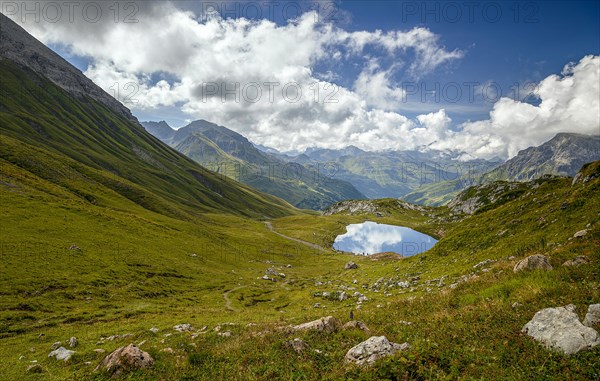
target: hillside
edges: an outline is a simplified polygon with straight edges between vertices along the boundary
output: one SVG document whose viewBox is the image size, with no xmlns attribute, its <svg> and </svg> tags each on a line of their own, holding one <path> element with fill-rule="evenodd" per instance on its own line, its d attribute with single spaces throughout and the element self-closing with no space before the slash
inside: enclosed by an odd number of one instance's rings
<svg viewBox="0 0 600 381">
<path fill-rule="evenodd" d="M 262 191 L 277 196 L 300 208 L 320 210 L 340 200 L 365 198 L 350 182 L 339 180 L 336 172 L 331 173 L 331 168 L 323 166 L 310 165 L 300 162 L 287 162 L 259 150 L 243 136 L 227 128 L 202 120 L 197 120 L 184 127 L 174 130 L 164 122 L 143 122 L 142 125 L 155 136 L 203 166 Z"/>
<path fill-rule="evenodd" d="M 0 117 L 2 140 L 1 160 L 52 183 L 60 185 L 84 200 L 106 206 L 111 206 L 111 197 L 98 194 L 95 186 L 100 186 L 102 193 L 116 195 L 152 211 L 181 218 L 193 218 L 204 212 L 224 212 L 254 217 L 279 216 L 296 212 L 291 206 L 283 201 L 214 174 L 163 144 L 145 131 L 131 116 L 124 115 L 124 111 L 110 102 L 104 103 L 104 96 L 89 96 L 79 88 L 66 90 L 41 75 L 46 67 L 43 59 L 32 60 L 39 69 L 35 71 L 21 62 L 12 62 L 13 50 L 24 44 L 34 46 L 38 56 L 53 56 L 49 50 L 40 52 L 39 43 L 30 36 L 24 37 L 25 32 L 2 15 L 3 34 L 0 43 L 0 83 L 2 94 L 0 101 Z M 52 61 L 52 72 L 60 71 L 75 76 L 77 72 L 65 61 Z M 101 90 L 79 73 L 81 79 L 73 80 L 93 88 L 92 94 L 100 94 Z"/>
<path fill-rule="evenodd" d="M 406 201 L 425 205 L 436 206 L 444 205 L 454 198 L 463 190 L 473 185 L 487 183 L 499 180 L 514 181 L 525 181 L 537 179 L 547 175 L 562 176 L 574 176 L 583 164 L 600 159 L 600 136 L 591 136 L 567 133 L 560 133 L 550 140 L 537 147 L 531 147 L 519 152 L 518 155 L 490 170 L 480 171 L 473 171 L 454 180 L 444 180 L 422 185 L 415 190 L 403 196 Z"/>
</svg>

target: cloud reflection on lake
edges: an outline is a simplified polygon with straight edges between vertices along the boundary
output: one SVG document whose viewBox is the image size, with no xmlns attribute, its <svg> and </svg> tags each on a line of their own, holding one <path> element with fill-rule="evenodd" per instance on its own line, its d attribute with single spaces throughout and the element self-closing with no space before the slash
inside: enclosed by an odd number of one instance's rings
<svg viewBox="0 0 600 381">
<path fill-rule="evenodd" d="M 436 244 L 437 240 L 427 235 L 406 227 L 383 224 L 368 221 L 360 224 L 351 224 L 346 227 L 346 233 L 342 235 L 338 235 L 335 240 L 333 245 L 334 249 L 361 255 L 369 255 L 384 252 L 394 252 L 406 256 L 410 256 L 421 253 L 428 250 Z"/>
</svg>

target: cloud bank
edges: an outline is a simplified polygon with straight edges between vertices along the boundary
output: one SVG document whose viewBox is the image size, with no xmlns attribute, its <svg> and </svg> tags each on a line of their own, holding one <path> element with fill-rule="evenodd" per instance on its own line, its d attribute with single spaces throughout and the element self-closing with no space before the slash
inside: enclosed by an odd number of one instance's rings
<svg viewBox="0 0 600 381">
<path fill-rule="evenodd" d="M 85 74 L 108 92 L 113 94 L 134 111 L 177 107 L 190 120 L 203 118 L 234 129 L 253 141 L 285 151 L 315 147 L 338 148 L 354 145 L 366 150 L 405 150 L 428 146 L 438 149 L 458 149 L 483 158 L 513 156 L 521 149 L 544 142 L 558 132 L 599 133 L 599 56 L 589 56 L 566 66 L 561 74 L 548 77 L 539 83 L 537 94 L 541 102 L 538 106 L 502 98 L 495 103 L 488 120 L 454 125 L 444 109 L 410 118 L 401 114 L 404 89 L 393 79 L 399 77 L 415 80 L 463 58 L 466 54 L 458 49 L 449 50 L 440 43 L 440 36 L 423 27 L 402 31 L 348 31 L 330 22 L 320 20 L 317 12 L 308 12 L 281 25 L 271 21 L 200 15 L 167 2 L 150 2 L 140 8 L 136 24 L 102 19 L 97 24 L 82 21 L 50 23 L 24 22 L 23 26 L 43 42 L 63 45 L 73 54 L 90 60 Z M 354 78 L 342 69 L 345 64 L 360 68 Z"/>
</svg>

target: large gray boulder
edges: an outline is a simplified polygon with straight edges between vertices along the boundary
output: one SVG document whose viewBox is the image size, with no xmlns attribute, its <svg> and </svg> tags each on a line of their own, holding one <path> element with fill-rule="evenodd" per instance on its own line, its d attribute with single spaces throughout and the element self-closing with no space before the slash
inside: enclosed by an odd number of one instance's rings
<svg viewBox="0 0 600 381">
<path fill-rule="evenodd" d="M 154 365 L 154 360 L 148 353 L 143 351 L 133 344 L 129 344 L 128 346 L 121 347 L 117 349 L 104 358 L 100 364 L 95 369 L 95 371 L 103 370 L 115 376 L 119 375 L 123 372 L 136 369 L 143 369 L 148 368 Z"/>
<path fill-rule="evenodd" d="M 551 270 L 554 268 L 550 264 L 547 257 L 537 254 L 528 257 L 518 262 L 515 266 L 513 270 L 514 272 L 518 272 L 526 270 Z"/>
<path fill-rule="evenodd" d="M 359 365 L 370 365 L 380 358 L 393 355 L 397 352 L 406 350 L 410 348 L 408 343 L 399 344 L 390 342 L 385 336 L 374 336 L 355 346 L 348 351 L 345 356 L 345 361 L 349 363 L 355 363 Z"/>
<path fill-rule="evenodd" d="M 592 327 L 592 326 L 600 324 L 600 304 L 593 304 L 588 307 L 588 310 L 583 322 L 584 325 L 588 327 Z"/>
<path fill-rule="evenodd" d="M 548 308 L 538 311 L 531 320 L 523 327 L 522 331 L 541 343 L 547 347 L 558 350 L 565 354 L 569 355 L 574 354 L 580 351 L 592 348 L 600 343 L 600 337 L 594 329 L 585 326 L 580 322 L 575 310 L 575 305 L 566 305 L 568 306 L 553 308 Z"/>
<path fill-rule="evenodd" d="M 292 331 L 314 330 L 323 332 L 330 333 L 337 331 L 342 325 L 340 320 L 331 316 L 327 316 L 316 320 L 298 325 L 291 327 Z"/>
</svg>

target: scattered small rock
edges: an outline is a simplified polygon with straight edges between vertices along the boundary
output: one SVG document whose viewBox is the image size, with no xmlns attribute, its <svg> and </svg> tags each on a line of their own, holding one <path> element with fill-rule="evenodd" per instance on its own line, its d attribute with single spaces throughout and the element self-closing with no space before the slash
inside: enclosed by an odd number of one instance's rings
<svg viewBox="0 0 600 381">
<path fill-rule="evenodd" d="M 53 350 L 57 349 L 62 346 L 62 342 L 59 341 L 54 343 L 51 346 L 51 350 Z"/>
<path fill-rule="evenodd" d="M 117 349 L 104 358 L 100 364 L 96 367 L 95 371 L 103 370 L 115 376 L 127 371 L 134 369 L 145 369 L 153 366 L 154 360 L 148 353 L 143 351 L 133 344 L 129 344 L 128 346 L 121 347 Z"/>
<path fill-rule="evenodd" d="M 344 267 L 345 270 L 354 269 L 358 269 L 358 265 L 352 261 L 346 263 Z"/>
<path fill-rule="evenodd" d="M 99 349 L 94 349 L 94 352 L 100 354 L 102 354 L 106 352 L 106 350 L 101 348 L 97 348 Z"/>
<path fill-rule="evenodd" d="M 316 320 L 291 327 L 291 331 L 313 330 L 325 332 L 330 333 L 337 331 L 342 325 L 340 320 L 332 316 L 328 316 Z"/>
<path fill-rule="evenodd" d="M 581 255 L 583 256 L 578 256 L 571 260 L 569 260 L 563 263 L 563 266 L 571 266 L 575 267 L 590 263 L 589 257 Z"/>
<path fill-rule="evenodd" d="M 494 263 L 496 261 L 489 259 L 487 259 L 483 261 L 478 263 L 472 267 L 476 269 L 477 268 L 482 267 L 488 264 Z"/>
<path fill-rule="evenodd" d="M 32 364 L 34 365 L 29 365 L 27 368 L 27 373 L 34 373 L 32 374 L 39 373 L 43 373 L 43 367 L 39 364 Z"/>
<path fill-rule="evenodd" d="M 304 352 L 308 347 L 308 343 L 307 345 L 303 340 L 299 338 L 295 338 L 295 339 L 288 341 L 286 344 L 295 351 L 295 352 L 300 353 Z"/>
<path fill-rule="evenodd" d="M 220 336 L 223 337 L 230 337 L 232 336 L 232 332 L 230 331 L 223 331 L 225 332 L 220 332 L 216 334 Z"/>
<path fill-rule="evenodd" d="M 69 360 L 75 353 L 75 351 L 69 350 L 61 346 L 48 354 L 48 357 L 55 357 L 57 361 L 58 360 L 64 360 L 65 362 Z"/>
<path fill-rule="evenodd" d="M 175 351 L 172 348 L 168 347 L 163 349 L 162 348 L 161 352 L 169 353 L 173 353 Z"/>
<path fill-rule="evenodd" d="M 151 332 L 156 334 L 157 333 L 159 332 L 159 328 L 155 327 L 154 327 L 150 328 L 150 330 Z"/>
<path fill-rule="evenodd" d="M 518 302 L 515 302 L 510 306 L 514 309 L 522 306 L 522 304 Z"/>
<path fill-rule="evenodd" d="M 523 327 L 522 332 L 526 333 L 537 341 L 539 341 L 547 347 L 555 349 L 560 351 L 567 355 L 571 355 L 583 350 L 589 349 L 594 347 L 600 343 L 600 337 L 594 329 L 583 325 L 575 312 L 576 307 L 572 304 L 567 306 L 554 308 L 548 308 L 538 311 L 531 320 Z"/>
<path fill-rule="evenodd" d="M 592 327 L 592 326 L 600 324 L 600 304 L 593 304 L 588 307 L 588 310 L 583 322 L 584 325 L 588 327 Z"/>
<path fill-rule="evenodd" d="M 345 361 L 349 363 L 355 363 L 359 365 L 371 365 L 377 360 L 383 357 L 393 355 L 397 352 L 406 350 L 410 348 L 408 343 L 399 344 L 390 342 L 385 336 L 374 336 L 350 349 L 345 356 Z"/>
<path fill-rule="evenodd" d="M 69 249 L 70 250 L 78 250 L 76 251 L 82 250 L 76 245 L 74 244 L 70 246 Z"/>
<path fill-rule="evenodd" d="M 193 331 L 193 328 L 191 324 L 184 323 L 184 324 L 177 325 L 173 327 L 173 329 L 179 332 L 186 332 Z"/>
<path fill-rule="evenodd" d="M 100 343 L 102 343 L 105 341 L 113 341 L 115 340 L 127 338 L 132 336 L 132 334 L 128 333 L 126 334 L 119 334 L 110 336 L 106 338 L 100 338 Z"/>
<path fill-rule="evenodd" d="M 69 343 L 69 347 L 73 348 L 77 347 L 78 343 L 78 341 L 76 337 L 71 337 L 68 342 Z"/>
<path fill-rule="evenodd" d="M 518 262 L 514 267 L 513 271 L 518 272 L 526 270 L 551 270 L 554 268 L 550 264 L 547 257 L 537 254 L 528 257 Z"/>
<path fill-rule="evenodd" d="M 342 328 L 345 329 L 359 329 L 365 332 L 370 333 L 370 329 L 361 321 L 352 320 L 344 324 Z"/>
<path fill-rule="evenodd" d="M 581 238 L 587 235 L 589 229 L 585 229 L 577 232 L 573 235 L 573 238 Z"/>
</svg>

